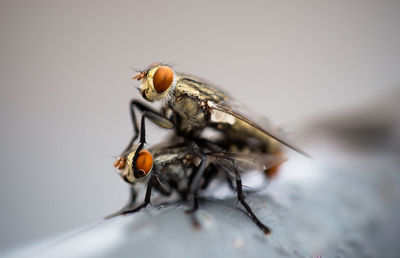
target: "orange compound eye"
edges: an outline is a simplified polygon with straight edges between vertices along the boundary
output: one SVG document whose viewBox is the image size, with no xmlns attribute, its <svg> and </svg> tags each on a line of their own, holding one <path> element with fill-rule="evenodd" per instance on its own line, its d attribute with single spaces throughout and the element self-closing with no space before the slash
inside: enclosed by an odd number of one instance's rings
<svg viewBox="0 0 400 258">
<path fill-rule="evenodd" d="M 136 161 L 136 165 L 137 169 L 144 171 L 146 176 L 149 173 L 153 165 L 153 158 L 150 152 L 146 150 L 141 150 L 139 153 L 139 154 Z"/>
<path fill-rule="evenodd" d="M 155 73 L 153 79 L 153 83 L 154 87 L 158 93 L 162 93 L 170 87 L 173 81 L 173 72 L 171 68 L 167 66 L 160 66 Z"/>
</svg>

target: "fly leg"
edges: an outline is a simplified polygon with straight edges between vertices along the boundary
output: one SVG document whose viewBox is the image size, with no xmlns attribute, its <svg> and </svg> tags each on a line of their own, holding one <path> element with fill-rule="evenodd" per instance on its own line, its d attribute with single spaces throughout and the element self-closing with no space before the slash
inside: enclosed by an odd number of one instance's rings
<svg viewBox="0 0 400 258">
<path fill-rule="evenodd" d="M 199 191 L 200 182 L 207 166 L 207 160 L 206 156 L 203 152 L 192 140 L 189 144 L 193 151 L 195 155 L 197 155 L 201 160 L 201 162 L 196 171 L 192 180 L 190 184 L 189 193 L 189 194 L 193 196 L 193 207 L 185 212 L 191 214 L 192 214 L 192 218 L 193 226 L 196 228 L 200 228 L 200 224 L 198 220 L 195 215 L 195 213 L 198 209 L 199 205 L 198 191 Z"/>
<path fill-rule="evenodd" d="M 145 119 L 146 117 L 153 121 L 160 121 L 164 123 L 167 121 L 173 125 L 168 119 L 162 117 L 157 114 L 148 111 L 144 111 L 142 115 L 141 121 L 140 136 L 139 145 L 136 150 L 134 156 L 132 160 L 132 166 L 134 174 L 136 174 L 135 177 L 139 177 L 140 175 L 135 173 L 142 173 L 142 171 L 138 170 L 136 166 L 136 161 L 139 155 L 138 156 L 139 153 L 143 148 L 146 141 L 145 140 L 146 133 L 145 126 Z"/>
<path fill-rule="evenodd" d="M 130 114 L 132 122 L 134 129 L 134 134 L 129 143 L 122 153 L 121 157 L 122 155 L 123 157 L 126 153 L 132 146 L 134 142 L 138 137 L 139 133 L 139 129 L 136 117 L 135 110 L 134 112 L 135 106 L 141 113 L 147 112 L 148 114 L 148 118 L 161 127 L 165 128 L 170 129 L 174 127 L 174 125 L 172 121 L 166 118 L 161 114 L 145 104 L 135 99 L 130 101 Z"/>
<path fill-rule="evenodd" d="M 133 171 L 136 172 L 136 162 L 138 155 L 138 154 L 142 149 L 143 148 L 145 143 L 146 143 L 145 136 L 146 138 L 145 129 L 145 119 L 148 113 L 145 111 L 142 116 L 141 121 L 140 136 L 139 145 L 136 150 L 132 161 Z"/>
<path fill-rule="evenodd" d="M 144 202 L 135 208 L 123 211 L 122 214 L 122 215 L 126 215 L 127 214 L 136 212 L 147 206 L 149 203 L 150 205 L 151 193 L 153 181 L 156 175 L 152 174 L 149 179 L 147 186 L 146 191 Z"/>
<path fill-rule="evenodd" d="M 161 175 L 156 167 L 155 168 L 154 166 L 147 184 L 146 192 L 144 202 L 135 208 L 126 210 L 121 213 L 123 215 L 131 213 L 134 213 L 144 208 L 149 204 L 151 204 L 151 195 L 152 187 L 158 185 L 162 183 L 166 185 L 168 187 L 170 187 L 168 183 Z"/>
<path fill-rule="evenodd" d="M 220 160 L 219 158 L 219 164 L 227 174 L 227 178 L 232 177 L 229 172 L 232 170 L 234 171 L 234 175 L 232 179 L 236 180 L 236 189 L 238 200 L 245 208 L 248 213 L 248 214 L 256 225 L 266 234 L 270 234 L 271 230 L 259 220 L 250 207 L 247 202 L 246 202 L 241 179 L 240 175 L 234 161 L 221 158 Z"/>
<path fill-rule="evenodd" d="M 231 178 L 227 176 L 226 178 L 228 185 L 231 189 L 231 190 L 235 191 L 236 190 L 234 186 L 233 182 Z"/>
<path fill-rule="evenodd" d="M 238 196 L 238 201 L 244 206 L 254 223 L 266 234 L 270 234 L 271 232 L 271 230 L 259 220 L 252 210 L 251 208 L 245 200 L 245 196 L 243 192 L 242 183 L 242 182 L 239 176 L 236 180 L 236 184 L 237 186 L 236 188 Z"/>
<path fill-rule="evenodd" d="M 134 142 L 137 138 L 139 134 L 139 129 L 136 117 L 135 111 L 135 107 L 139 109 L 141 112 L 148 111 L 146 110 L 156 112 L 150 107 L 144 104 L 137 100 L 133 99 L 130 103 L 130 114 L 134 130 L 134 134 L 126 148 L 124 149 L 123 154 L 129 150 L 132 146 Z"/>
<path fill-rule="evenodd" d="M 197 155 L 201 160 L 201 162 L 198 168 L 195 173 L 190 185 L 189 192 L 189 194 L 193 195 L 194 204 L 192 209 L 188 212 L 194 213 L 198 208 L 198 192 L 201 180 L 205 171 L 207 164 L 207 160 L 206 156 L 196 143 L 192 142 L 190 142 L 190 146 L 192 149 L 195 155 Z"/>
<path fill-rule="evenodd" d="M 144 208 L 149 204 L 151 204 L 151 192 L 153 187 L 156 187 L 157 189 L 162 186 L 166 188 L 164 189 L 169 189 L 169 191 L 171 190 L 171 186 L 169 184 L 161 175 L 156 167 L 155 168 L 154 166 L 147 184 L 146 192 L 144 202 L 135 208 L 130 208 L 129 210 L 126 206 L 125 209 L 117 215 L 124 215 L 137 212 L 143 208 Z M 131 205 L 132 206 L 133 202 Z"/>
<path fill-rule="evenodd" d="M 153 178 L 155 175 L 153 172 L 148 182 L 144 203 L 135 208 L 132 208 L 135 203 L 137 194 L 135 189 L 134 186 L 131 186 L 130 199 L 129 203 L 126 205 L 120 210 L 106 217 L 106 219 L 108 219 L 116 216 L 134 212 L 138 211 L 144 207 L 146 207 L 150 202 L 151 191 Z M 136 151 L 132 162 L 132 166 L 134 173 L 140 173 L 141 171 L 136 168 L 136 162 L 139 151 L 143 148 L 145 141 L 145 122 L 146 112 L 148 111 L 144 111 L 141 121 L 140 141 L 140 145 L 138 147 L 137 151 Z M 120 158 L 121 161 L 124 158 Z"/>
</svg>

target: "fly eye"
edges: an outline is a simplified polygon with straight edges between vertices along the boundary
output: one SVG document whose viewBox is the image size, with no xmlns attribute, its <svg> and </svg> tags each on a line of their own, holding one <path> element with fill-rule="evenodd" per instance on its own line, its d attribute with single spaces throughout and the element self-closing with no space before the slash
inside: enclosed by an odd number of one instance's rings
<svg viewBox="0 0 400 258">
<path fill-rule="evenodd" d="M 141 177 L 147 175 L 150 171 L 153 165 L 153 158 L 150 152 L 146 150 L 141 150 L 139 153 L 139 154 L 136 161 L 136 168 L 144 172 L 141 176 L 140 174 L 139 177 Z"/>
<path fill-rule="evenodd" d="M 173 72 L 171 68 L 167 66 L 160 66 L 155 73 L 153 79 L 153 83 L 154 87 L 158 93 L 162 93 L 170 87 L 173 81 Z"/>
</svg>

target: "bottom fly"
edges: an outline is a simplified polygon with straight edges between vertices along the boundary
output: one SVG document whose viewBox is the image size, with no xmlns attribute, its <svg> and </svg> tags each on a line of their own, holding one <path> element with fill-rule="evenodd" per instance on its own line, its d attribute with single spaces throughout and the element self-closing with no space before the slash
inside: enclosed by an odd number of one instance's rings
<svg viewBox="0 0 400 258">
<path fill-rule="evenodd" d="M 135 162 L 133 161 L 138 146 L 134 146 L 127 152 L 126 157 L 120 158 L 113 165 L 120 170 L 121 177 L 132 186 L 138 182 L 147 183 L 147 187 L 144 202 L 138 206 L 132 209 L 124 210 L 120 213 L 124 214 L 136 212 L 147 206 L 150 202 L 152 188 L 154 188 L 163 195 L 167 195 L 171 194 L 173 190 L 177 191 L 183 199 L 187 199 L 188 195 L 193 195 L 194 204 L 191 212 L 198 210 L 198 191 L 192 192 L 193 180 L 199 180 L 201 189 L 206 188 L 213 179 L 221 176 L 228 180 L 228 181 L 233 188 L 233 180 L 236 184 L 235 189 L 237 193 L 237 197 L 258 227 L 266 234 L 270 234 L 270 229 L 259 220 L 245 200 L 241 177 L 245 171 L 256 169 L 260 171 L 269 171 L 275 168 L 285 160 L 278 155 L 268 155 L 259 151 L 255 147 L 251 150 L 239 145 L 235 144 L 230 141 L 221 141 L 214 143 L 204 139 L 200 139 L 194 140 L 196 146 L 192 148 L 183 142 L 177 144 L 178 138 L 173 137 L 164 144 L 157 145 L 147 150 L 144 149 L 140 150 Z M 201 179 L 197 179 L 195 175 L 199 169 L 205 169 Z M 200 147 L 201 152 L 205 154 L 205 158 L 195 150 Z M 224 150 L 237 150 L 234 152 L 228 152 Z M 132 208 L 132 203 L 127 206 Z M 135 194 L 133 187 L 132 194 Z M 134 202 L 134 198 L 130 199 Z"/>
</svg>

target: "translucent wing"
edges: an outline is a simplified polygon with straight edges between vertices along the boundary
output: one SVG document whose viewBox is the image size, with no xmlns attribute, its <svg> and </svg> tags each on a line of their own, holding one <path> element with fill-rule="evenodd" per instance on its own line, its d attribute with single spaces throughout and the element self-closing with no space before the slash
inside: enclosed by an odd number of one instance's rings
<svg viewBox="0 0 400 258">
<path fill-rule="evenodd" d="M 216 86 L 204 80 L 197 77 L 185 74 L 180 74 L 180 80 L 183 85 L 187 85 L 189 90 L 187 92 L 193 91 L 197 92 L 195 96 L 206 102 L 212 113 L 211 116 L 211 120 L 216 123 L 220 123 L 220 122 L 233 124 L 237 118 L 240 120 L 264 134 L 274 139 L 284 145 L 306 156 L 311 157 L 306 152 L 292 144 L 283 136 L 279 129 L 271 124 L 267 118 L 259 115 L 255 112 L 250 110 L 244 105 L 238 102 Z"/>
<path fill-rule="evenodd" d="M 231 124 L 235 124 L 236 120 L 239 120 L 251 127 L 263 135 L 267 136 L 288 147 L 308 157 L 311 157 L 307 153 L 300 148 L 289 142 L 282 134 L 278 128 L 273 126 L 266 118 L 256 114 L 255 112 L 250 110 L 243 105 L 236 101 L 223 91 L 216 86 L 198 77 L 179 73 L 180 78 L 179 79 L 180 86 L 185 93 L 185 94 L 192 95 L 207 103 L 207 105 L 211 112 L 211 122 L 218 124 L 224 123 Z"/>
<path fill-rule="evenodd" d="M 217 104 L 211 101 L 208 101 L 208 105 L 211 109 L 216 110 L 225 114 L 233 118 L 238 119 L 260 131 L 266 135 L 274 139 L 284 145 L 308 157 L 312 157 L 300 148 L 292 144 L 280 133 L 278 128 L 273 126 L 269 121 L 269 120 L 250 111 L 245 107 L 231 100 L 221 101 L 221 102 Z M 246 117 L 256 118 L 256 122 L 251 120 Z M 228 117 L 225 117 L 226 121 L 230 121 Z M 244 115 L 245 112 L 248 113 L 248 116 Z M 240 110 L 240 112 L 236 110 Z"/>
<path fill-rule="evenodd" d="M 257 170 L 264 171 L 270 168 L 280 164 L 288 160 L 280 155 L 274 155 L 262 153 L 241 154 L 237 153 L 221 152 L 208 152 L 206 154 L 210 162 L 217 164 L 222 164 L 227 167 L 232 171 L 236 169 L 241 173 L 252 170 Z"/>
<path fill-rule="evenodd" d="M 154 157 L 155 157 L 155 161 L 157 165 L 161 165 L 161 166 L 166 164 L 171 163 L 177 160 L 183 159 L 186 154 L 188 153 L 188 149 L 186 145 L 183 143 L 177 143 L 173 140 L 176 138 L 172 138 L 172 139 L 166 142 L 161 143 L 151 147 L 150 150 Z"/>
</svg>

